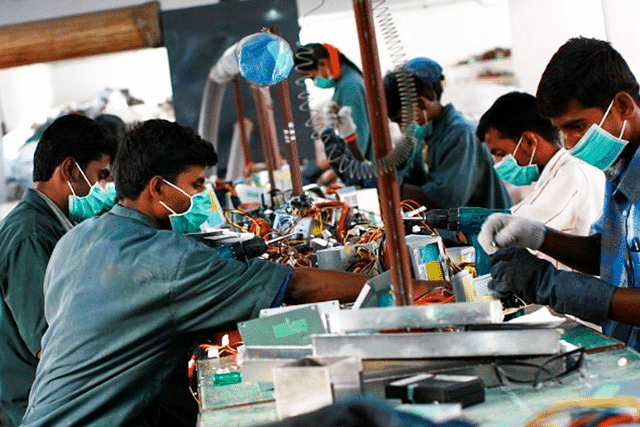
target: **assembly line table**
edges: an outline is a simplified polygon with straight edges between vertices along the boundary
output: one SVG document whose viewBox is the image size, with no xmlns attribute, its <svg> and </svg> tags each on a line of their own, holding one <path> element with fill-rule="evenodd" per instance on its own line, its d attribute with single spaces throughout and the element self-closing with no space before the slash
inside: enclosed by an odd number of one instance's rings
<svg viewBox="0 0 640 427">
<path fill-rule="evenodd" d="M 563 339 L 586 350 L 580 368 L 561 377 L 560 382 L 553 380 L 544 381 L 537 387 L 527 384 L 509 382 L 485 388 L 485 401 L 462 410 L 461 417 L 484 427 L 519 426 L 542 410 L 557 402 L 571 398 L 614 395 L 622 388 L 635 384 L 640 384 L 640 353 L 575 322 L 569 321 L 560 327 L 563 331 Z M 242 392 L 252 396 L 246 404 L 234 404 L 221 409 L 218 405 L 226 397 L 214 394 L 224 388 L 214 386 L 213 370 L 220 367 L 221 361 L 216 359 L 205 359 L 198 362 L 199 395 L 201 400 L 198 427 L 207 427 L 221 424 L 241 426 L 251 426 L 263 424 L 277 420 L 273 388 L 261 383 L 248 384 Z M 380 387 L 368 387 L 365 383 L 364 393 L 380 399 Z M 364 363 L 363 379 L 367 376 L 368 363 Z M 233 365 L 233 359 L 224 362 Z M 640 386 L 636 395 L 640 396 Z"/>
</svg>

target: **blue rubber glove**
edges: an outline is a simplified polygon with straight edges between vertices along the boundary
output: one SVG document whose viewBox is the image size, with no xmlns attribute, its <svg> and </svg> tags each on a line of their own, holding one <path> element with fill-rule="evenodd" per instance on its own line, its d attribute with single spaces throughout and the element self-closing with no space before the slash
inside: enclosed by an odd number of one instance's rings
<svg viewBox="0 0 640 427">
<path fill-rule="evenodd" d="M 596 324 L 601 324 L 607 317 L 615 287 L 593 276 L 581 273 L 557 270 L 547 261 L 538 258 L 525 249 L 519 248 L 509 248 L 498 251 L 490 257 L 492 280 L 488 286 L 501 297 L 513 294 L 528 303 L 535 303 L 548 306 L 558 312 L 573 315 Z"/>
</svg>

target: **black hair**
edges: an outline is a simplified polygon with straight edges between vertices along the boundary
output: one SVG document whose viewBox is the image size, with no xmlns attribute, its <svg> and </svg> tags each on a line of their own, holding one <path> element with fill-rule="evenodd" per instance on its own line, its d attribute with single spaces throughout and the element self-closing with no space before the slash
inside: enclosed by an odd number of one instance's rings
<svg viewBox="0 0 640 427">
<path fill-rule="evenodd" d="M 87 165 L 90 161 L 99 160 L 103 154 L 107 154 L 113 159 L 115 155 L 114 147 L 109 142 L 101 126 L 89 117 L 75 113 L 58 117 L 46 127 L 39 140 L 34 155 L 33 181 L 48 181 L 53 175 L 54 170 L 60 165 L 65 158 L 72 157 L 82 169 L 86 170 Z"/>
<path fill-rule="evenodd" d="M 118 147 L 125 136 L 126 128 L 126 124 L 118 115 L 106 114 L 100 114 L 93 119 L 102 127 L 109 142 L 113 147 L 114 154 L 116 152 Z M 115 161 L 115 156 L 112 156 L 112 161 Z"/>
<path fill-rule="evenodd" d="M 640 96 L 638 83 L 625 60 L 608 42 L 589 38 L 579 37 L 569 39 L 552 57 L 541 77 L 536 94 L 541 112 L 546 116 L 553 118 L 562 115 L 566 110 L 570 101 L 574 99 L 584 108 L 597 107 L 605 111 L 618 92 L 627 92 L 640 106 Z"/>
<path fill-rule="evenodd" d="M 539 111 L 535 97 L 527 93 L 514 91 L 501 96 L 493 104 L 481 117 L 476 130 L 476 135 L 480 141 L 484 141 L 485 135 L 490 128 L 495 129 L 503 137 L 518 141 L 525 131 L 532 131 L 538 134 L 546 140 L 559 145 L 561 141 L 558 129 L 554 127 L 550 120 L 542 115 Z"/>
<path fill-rule="evenodd" d="M 318 69 L 318 61 L 321 59 L 329 59 L 329 53 L 323 45 L 319 43 L 310 43 L 305 45 L 299 46 L 294 57 L 295 70 L 303 73 L 307 71 Z M 349 59 L 341 52 L 339 52 L 338 57 L 341 64 L 347 64 L 362 75 L 362 72 L 358 66 Z"/>
<path fill-rule="evenodd" d="M 190 128 L 162 119 L 153 119 L 137 123 L 127 130 L 126 135 L 119 148 L 114 166 L 115 184 L 118 197 L 136 200 L 144 188 L 153 177 L 158 175 L 170 182 L 175 183 L 178 175 L 186 170 L 191 166 L 201 166 L 205 167 L 214 166 L 217 162 L 217 155 L 212 144 L 204 140 Z"/>
<path fill-rule="evenodd" d="M 400 73 L 404 73 L 408 81 L 405 83 L 409 85 L 414 84 L 416 96 L 422 96 L 432 101 L 440 101 L 443 91 L 443 87 L 440 82 L 435 84 L 427 82 L 419 78 L 409 71 L 396 69 L 388 72 L 383 79 L 384 88 L 388 114 L 389 118 L 394 119 L 401 110 L 402 106 L 401 89 L 398 83 L 401 78 Z M 402 92 L 408 90 L 403 87 Z"/>
</svg>

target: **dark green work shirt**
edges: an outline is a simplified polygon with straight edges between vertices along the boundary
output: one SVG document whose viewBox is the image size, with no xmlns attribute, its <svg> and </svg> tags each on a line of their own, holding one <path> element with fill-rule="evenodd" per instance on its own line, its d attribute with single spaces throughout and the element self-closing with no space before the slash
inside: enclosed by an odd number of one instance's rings
<svg viewBox="0 0 640 427">
<path fill-rule="evenodd" d="M 43 196 L 34 190 L 27 190 L 22 200 L 7 216 L 0 225 L 0 402 L 14 423 L 19 424 L 26 409 L 29 390 L 34 379 L 38 360 L 36 355 L 40 349 L 40 340 L 46 328 L 43 299 L 43 283 L 46 267 L 55 245 L 65 233 L 65 227 Z"/>
<path fill-rule="evenodd" d="M 45 280 L 45 316 L 49 326 L 42 340 L 42 352 L 23 425 L 49 427 L 63 426 L 106 427 L 153 425 L 152 410 L 169 375 L 198 341 L 212 332 L 236 328 L 236 322 L 257 317 L 260 309 L 270 306 L 287 283 L 291 270 L 283 265 L 261 260 L 246 263 L 221 257 L 216 250 L 192 239 L 169 230 L 160 230 L 153 220 L 137 211 L 116 204 L 112 210 L 99 217 L 89 219 L 76 226 L 61 239 L 51 257 Z"/>
<path fill-rule="evenodd" d="M 433 125 L 433 132 L 427 139 L 416 146 L 403 171 L 405 182 L 419 186 L 423 194 L 440 208 L 449 208 L 467 206 L 497 209 L 509 208 L 512 203 L 509 195 L 501 180 L 493 168 L 493 159 L 485 144 L 480 143 L 475 135 L 475 126 L 450 104 L 443 107 L 442 115 Z M 422 152 L 426 143 L 428 145 L 427 164 Z"/>
</svg>

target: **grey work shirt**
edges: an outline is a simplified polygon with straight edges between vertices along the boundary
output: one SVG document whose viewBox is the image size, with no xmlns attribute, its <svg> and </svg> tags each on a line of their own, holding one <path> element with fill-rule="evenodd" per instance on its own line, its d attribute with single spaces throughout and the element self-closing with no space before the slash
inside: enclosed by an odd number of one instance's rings
<svg viewBox="0 0 640 427">
<path fill-rule="evenodd" d="M 42 340 L 42 353 L 23 426 L 122 426 L 153 425 L 154 404 L 170 373 L 199 340 L 210 332 L 235 328 L 236 322 L 256 317 L 260 309 L 269 307 L 288 282 L 291 270 L 282 265 L 261 260 L 246 263 L 220 257 L 216 250 L 192 239 L 169 230 L 161 230 L 152 219 L 135 210 L 116 205 L 112 210 L 102 216 L 84 221 L 64 236 L 54 250 L 45 279 L 45 314 L 49 327 Z"/>
<path fill-rule="evenodd" d="M 18 425 L 26 409 L 29 390 L 34 379 L 38 360 L 36 356 L 40 348 L 40 340 L 45 330 L 43 283 L 46 267 L 55 245 L 71 225 L 59 208 L 42 194 L 35 190 L 29 188 L 18 205 L 5 217 L 0 226 L 0 404 L 8 414 L 14 424 Z"/>
</svg>

